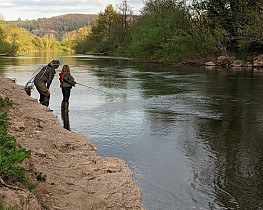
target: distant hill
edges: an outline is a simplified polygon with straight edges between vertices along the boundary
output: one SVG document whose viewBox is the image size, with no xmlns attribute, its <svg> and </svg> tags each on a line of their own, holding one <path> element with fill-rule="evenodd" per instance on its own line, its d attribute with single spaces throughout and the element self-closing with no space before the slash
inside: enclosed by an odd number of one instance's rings
<svg viewBox="0 0 263 210">
<path fill-rule="evenodd" d="M 61 40 L 63 36 L 66 32 L 70 32 L 76 30 L 85 26 L 91 26 L 96 22 L 98 15 L 92 14 L 65 14 L 67 15 L 56 16 L 49 18 L 39 18 L 36 20 L 29 20 L 21 21 L 23 20 L 12 21 L 8 21 L 8 23 L 16 24 L 20 27 L 24 28 L 33 34 L 38 35 L 36 36 L 42 37 L 47 34 L 54 34 L 57 40 Z"/>
</svg>

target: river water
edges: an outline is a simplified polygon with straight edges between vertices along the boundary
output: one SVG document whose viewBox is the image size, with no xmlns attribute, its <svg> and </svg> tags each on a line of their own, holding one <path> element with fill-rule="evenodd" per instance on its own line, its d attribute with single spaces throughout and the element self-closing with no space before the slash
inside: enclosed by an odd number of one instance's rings
<svg viewBox="0 0 263 210">
<path fill-rule="evenodd" d="M 254 210 L 263 209 L 263 105 L 262 101 L 263 91 L 263 72 L 253 70 L 203 69 L 167 67 L 141 64 L 128 59 L 79 55 L 41 55 L 10 57 L 0 58 L 0 74 L 6 77 L 15 78 L 17 84 L 23 85 L 30 79 L 33 72 L 53 59 L 59 59 L 62 63 L 70 66 L 72 74 L 76 81 L 83 85 L 77 85 L 72 89 L 70 101 L 69 124 L 71 130 L 82 133 L 88 137 L 98 149 L 101 156 L 111 156 L 120 158 L 126 161 L 133 173 L 135 182 L 142 190 L 143 203 L 146 209 L 151 210 L 229 209 Z M 57 74 L 51 86 L 51 98 L 50 107 L 63 125 L 60 110 L 60 106 L 62 97 Z M 31 97 L 38 98 L 38 92 L 34 90 Z"/>
</svg>

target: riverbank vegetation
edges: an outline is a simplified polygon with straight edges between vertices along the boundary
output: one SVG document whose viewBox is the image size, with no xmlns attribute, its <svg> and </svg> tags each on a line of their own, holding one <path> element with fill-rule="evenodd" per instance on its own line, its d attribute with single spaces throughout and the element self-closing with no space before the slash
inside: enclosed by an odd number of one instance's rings
<svg viewBox="0 0 263 210">
<path fill-rule="evenodd" d="M 37 36 L 42 38 L 46 36 L 46 34 L 52 34 L 55 38 L 57 40 L 60 42 L 65 34 L 70 32 L 77 31 L 81 28 L 85 27 L 89 27 L 93 25 L 96 21 L 97 19 L 97 15 L 93 14 L 68 14 L 64 15 L 56 16 L 49 18 L 39 18 L 36 20 L 22 20 L 12 21 L 11 23 L 15 24 L 25 29 L 31 33 Z"/>
<path fill-rule="evenodd" d="M 181 0 L 146 0 L 140 15 L 134 15 L 133 11 L 126 0 L 122 0 L 116 9 L 110 4 L 106 7 L 104 11 L 95 16 L 79 16 L 76 14 L 72 16 L 67 15 L 50 19 L 38 19 L 38 23 L 44 23 L 45 26 L 52 26 L 53 28 L 47 28 L 43 31 L 37 30 L 37 35 L 32 34 L 36 27 L 33 21 L 19 22 L 20 26 L 0 23 L 0 54 L 8 53 L 12 54 L 29 51 L 50 51 L 73 50 L 77 53 L 107 55 L 123 55 L 145 61 L 158 62 L 177 62 L 185 60 L 198 59 L 205 59 L 221 55 L 234 56 L 239 59 L 246 61 L 252 57 L 263 53 L 263 2 L 255 0 L 232 1 L 228 0 L 195 0 L 190 2 Z M 66 22 L 72 23 L 77 20 L 82 24 L 71 24 L 80 27 L 65 31 L 68 27 L 60 24 Z M 59 24 L 59 31 L 55 31 L 54 25 Z M 47 24 L 47 22 L 53 23 L 55 24 Z M 68 21 L 64 21 L 66 17 Z M 56 34 L 60 34 L 58 38 Z"/>
<path fill-rule="evenodd" d="M 35 184 L 33 184 L 27 176 L 25 169 L 19 165 L 27 158 L 30 158 L 31 154 L 30 150 L 22 149 L 18 149 L 15 138 L 8 133 L 8 119 L 7 112 L 8 108 L 12 106 L 12 101 L 9 100 L 9 98 L 0 98 L 0 187 L 7 187 L 11 189 L 17 190 L 21 190 L 21 188 L 17 187 L 17 183 L 20 183 L 27 188 L 31 189 L 35 188 Z M 16 210 L 10 207 L 5 207 L 0 201 L 0 210 Z"/>
<path fill-rule="evenodd" d="M 75 48 L 75 43 L 81 43 L 83 36 L 85 36 L 89 33 L 91 25 L 96 21 L 98 15 L 74 14 L 69 14 L 48 18 L 40 18 L 36 20 L 28 20 L 6 21 L 0 17 L 0 55 L 12 55 L 23 54 L 29 52 L 43 51 L 47 52 L 62 51 L 70 51 Z"/>
<path fill-rule="evenodd" d="M 32 34 L 25 29 L 20 27 L 15 24 L 7 24 L 4 20 L 0 18 L 0 55 L 12 55 L 21 54 L 34 51 L 60 51 L 65 50 L 68 48 L 62 46 L 58 43 L 53 35 L 47 34 L 42 38 Z"/>
<path fill-rule="evenodd" d="M 122 1 L 122 5 L 115 11 L 110 4 L 104 11 L 99 14 L 97 24 L 91 28 L 91 33 L 76 50 L 82 53 L 92 53 L 96 52 L 101 54 L 112 53 L 120 53 L 143 60 L 154 61 L 175 62 L 187 59 L 198 59 L 221 55 L 233 55 L 244 60 L 249 59 L 250 56 L 255 56 L 263 53 L 263 30 L 261 26 L 263 25 L 263 3 L 255 0 L 246 0 L 239 2 L 234 2 L 229 0 L 219 1 L 212 0 L 194 1 L 189 6 L 186 1 L 164 0 L 147 0 L 140 16 L 134 16 L 132 11 L 126 1 Z"/>
<path fill-rule="evenodd" d="M 4 205 L 0 203 L 0 210 L 17 210 L 11 207 L 5 207 Z"/>
<path fill-rule="evenodd" d="M 0 185 L 10 187 L 9 184 L 13 184 L 17 182 L 20 182 L 25 184 L 29 184 L 30 182 L 26 175 L 26 172 L 24 168 L 19 166 L 18 164 L 22 163 L 26 158 L 30 158 L 31 152 L 27 150 L 23 149 L 17 149 L 16 139 L 8 133 L 8 118 L 6 110 L 12 105 L 12 101 L 7 98 L 0 98 Z"/>
</svg>

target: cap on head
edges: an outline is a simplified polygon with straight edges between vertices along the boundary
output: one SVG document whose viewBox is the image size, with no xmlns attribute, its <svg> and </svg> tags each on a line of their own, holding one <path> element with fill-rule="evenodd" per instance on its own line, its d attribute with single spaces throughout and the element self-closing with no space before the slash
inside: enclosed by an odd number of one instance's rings
<svg viewBox="0 0 263 210">
<path fill-rule="evenodd" d="M 60 64 L 59 60 L 54 60 L 50 63 L 53 65 L 60 65 Z"/>
<path fill-rule="evenodd" d="M 58 68 L 58 67 L 60 64 L 59 60 L 52 60 L 49 64 L 49 65 L 54 67 L 55 69 Z"/>
</svg>

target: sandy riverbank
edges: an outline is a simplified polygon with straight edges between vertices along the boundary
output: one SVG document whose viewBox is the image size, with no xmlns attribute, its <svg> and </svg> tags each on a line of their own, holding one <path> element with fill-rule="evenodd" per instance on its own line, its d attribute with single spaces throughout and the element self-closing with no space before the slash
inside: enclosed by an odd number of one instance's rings
<svg viewBox="0 0 263 210">
<path fill-rule="evenodd" d="M 144 209 L 142 204 L 141 195 L 141 191 L 136 185 L 132 177 L 132 174 L 127 165 L 124 161 L 116 158 L 103 158 L 99 156 L 97 150 L 88 138 L 83 135 L 64 129 L 57 118 L 36 100 L 26 95 L 22 86 L 17 85 L 8 79 L 0 77 L 0 97 L 4 98 L 7 97 L 14 102 L 8 113 L 10 120 L 9 133 L 15 137 L 19 146 L 23 148 L 30 149 L 32 153 L 32 157 L 25 161 L 24 165 L 28 169 L 41 172 L 47 176 L 46 182 L 37 182 L 37 187 L 32 193 L 28 191 L 13 190 L 3 187 L 0 188 L 0 200 L 4 203 L 16 207 L 17 209 L 30 210 L 47 209 L 54 210 L 58 209 L 65 210 L 82 210 L 109 209 L 113 210 L 136 209 Z"/>
</svg>

